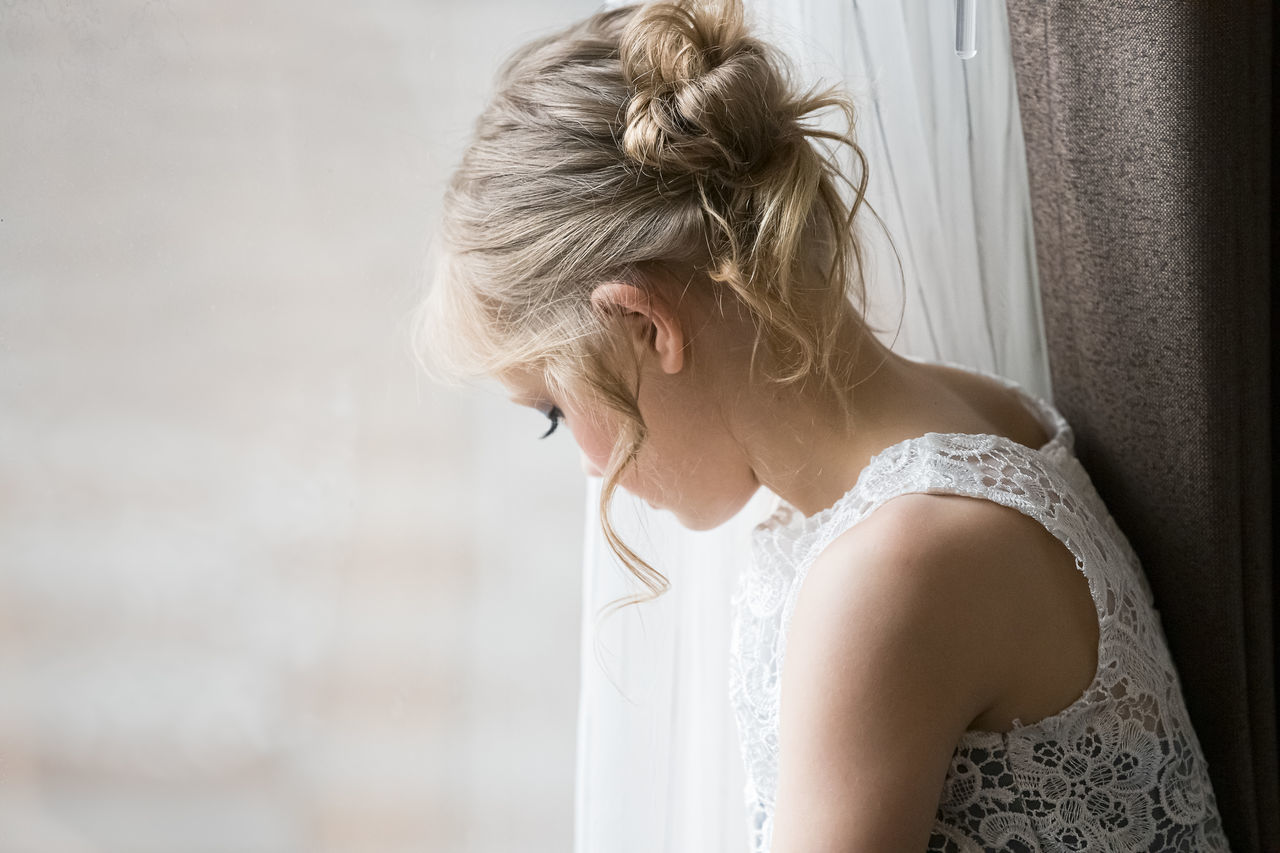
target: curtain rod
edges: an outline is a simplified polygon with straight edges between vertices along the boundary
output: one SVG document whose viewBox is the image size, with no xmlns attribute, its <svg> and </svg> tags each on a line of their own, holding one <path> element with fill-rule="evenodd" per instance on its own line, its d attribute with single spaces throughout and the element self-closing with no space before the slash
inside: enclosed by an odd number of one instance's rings
<svg viewBox="0 0 1280 853">
<path fill-rule="evenodd" d="M 963 59 L 972 59 L 976 54 L 976 28 L 975 17 L 977 0 L 955 0 L 956 25 L 955 32 L 955 49 L 957 56 Z"/>
</svg>

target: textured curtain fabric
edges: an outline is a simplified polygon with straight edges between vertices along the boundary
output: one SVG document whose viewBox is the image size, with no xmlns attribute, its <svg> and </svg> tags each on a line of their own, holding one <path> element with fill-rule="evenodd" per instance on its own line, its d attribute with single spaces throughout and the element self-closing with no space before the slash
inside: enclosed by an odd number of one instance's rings
<svg viewBox="0 0 1280 853">
<path fill-rule="evenodd" d="M 1274 14 L 1271 4 L 1259 2 L 1136 5 L 1090 0 L 1067 4 L 1009 0 L 1009 15 L 1033 202 L 1037 255 L 1056 404 L 1075 429 L 1078 456 L 1143 561 L 1209 766 L 1226 831 L 1236 851 L 1280 851 L 1280 797 L 1277 793 L 1276 606 L 1273 569 L 1274 410 L 1271 331 L 1274 327 L 1270 166 Z"/>
<path fill-rule="evenodd" d="M 1002 373 L 1051 400 L 1038 294 L 1023 142 L 1003 4 L 980 5 L 976 56 L 965 61 L 954 52 L 956 14 L 951 3 L 836 2 L 832 0 L 747 0 L 759 28 L 797 60 L 803 78 L 845 83 L 858 108 L 857 138 L 870 159 L 868 197 L 887 225 L 905 267 L 905 295 L 893 254 L 874 220 L 864 219 L 859 231 L 869 245 L 868 281 L 874 322 L 891 330 L 902 324 L 893 349 L 910 355 L 959 361 Z M 742 768 L 727 686 L 731 592 L 748 554 L 748 533 L 772 508 L 773 496 L 762 488 L 740 515 L 716 531 L 684 531 L 669 513 L 653 511 L 621 490 L 614 499 L 614 521 L 621 537 L 670 579 L 672 589 L 656 601 L 626 608 L 597 625 L 596 615 L 608 602 L 641 589 L 605 546 L 597 517 L 600 480 L 587 480 L 581 687 L 575 836 L 577 853 L 736 853 L 747 848 Z"/>
</svg>

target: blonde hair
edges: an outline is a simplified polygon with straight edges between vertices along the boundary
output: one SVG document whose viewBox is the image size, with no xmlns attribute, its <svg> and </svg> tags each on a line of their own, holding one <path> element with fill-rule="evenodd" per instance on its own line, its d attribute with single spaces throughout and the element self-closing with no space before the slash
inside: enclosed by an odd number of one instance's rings
<svg viewBox="0 0 1280 853">
<path fill-rule="evenodd" d="M 756 332 L 751 355 L 752 378 L 759 363 L 766 380 L 786 384 L 814 379 L 837 400 L 846 419 L 853 376 L 834 345 L 845 302 L 852 300 L 865 319 L 866 291 L 854 218 L 865 198 L 867 162 L 854 137 L 853 103 L 837 89 L 797 91 L 786 58 L 747 31 L 740 0 L 681 0 L 609 9 L 526 45 L 509 57 L 445 195 L 433 286 L 415 318 L 416 348 L 425 371 L 442 382 L 530 370 L 540 374 L 553 398 L 601 403 L 620 414 L 623 426 L 604 473 L 599 511 L 606 542 L 651 594 L 619 599 L 612 607 L 652 600 L 667 591 L 670 582 L 620 540 L 608 512 L 619 479 L 647 437 L 633 376 L 616 344 L 622 337 L 614 315 L 594 307 L 590 296 L 596 285 L 612 279 L 651 289 L 658 275 L 672 276 L 744 307 Z M 846 146 L 861 165 L 858 185 L 845 178 L 838 164 L 838 145 Z M 848 131 L 824 130 L 812 122 L 828 108 L 842 113 Z M 853 191 L 851 202 L 841 198 L 839 183 Z"/>
</svg>

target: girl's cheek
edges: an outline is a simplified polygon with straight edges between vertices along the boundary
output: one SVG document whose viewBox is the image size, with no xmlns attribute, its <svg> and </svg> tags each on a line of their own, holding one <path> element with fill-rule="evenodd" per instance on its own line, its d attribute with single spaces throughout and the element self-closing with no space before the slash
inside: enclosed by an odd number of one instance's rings
<svg viewBox="0 0 1280 853">
<path fill-rule="evenodd" d="M 591 423 L 575 416 L 578 413 L 569 413 L 566 422 L 569 427 L 574 440 L 580 449 L 582 470 L 589 476 L 601 476 L 611 451 Z"/>
<path fill-rule="evenodd" d="M 584 451 L 580 453 L 581 459 L 581 466 L 583 471 L 587 476 L 599 478 L 603 476 L 603 472 L 589 456 Z"/>
<path fill-rule="evenodd" d="M 595 471 L 594 476 L 601 476 L 608 463 L 612 448 L 600 442 L 591 440 L 578 442 L 582 453 L 584 467 L 589 467 Z"/>
</svg>

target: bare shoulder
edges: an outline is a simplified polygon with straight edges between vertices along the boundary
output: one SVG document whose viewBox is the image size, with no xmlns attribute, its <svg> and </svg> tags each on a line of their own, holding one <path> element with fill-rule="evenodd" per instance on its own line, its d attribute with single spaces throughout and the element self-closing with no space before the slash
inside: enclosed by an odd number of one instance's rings
<svg viewBox="0 0 1280 853">
<path fill-rule="evenodd" d="M 924 557 L 952 558 L 941 561 L 954 563 L 955 558 L 967 555 L 984 558 L 981 563 L 1023 550 L 1031 541 L 1049 542 L 1054 538 L 1039 522 L 1018 510 L 987 499 L 954 494 L 916 492 L 899 495 L 886 502 L 834 540 L 821 556 L 829 564 L 837 561 L 842 553 L 846 556 L 869 547 L 891 547 Z"/>
<path fill-rule="evenodd" d="M 1000 718 L 1038 719 L 1068 704 L 1091 679 L 1097 652 L 1097 616 L 1093 599 L 1071 551 L 1037 520 L 1016 509 L 985 499 L 952 494 L 910 493 L 892 498 L 832 542 L 814 563 L 800 596 L 808 594 L 807 611 L 820 611 L 825 606 L 845 608 L 847 613 L 877 612 L 894 616 L 913 631 L 945 632 L 954 667 L 972 681 L 973 701 L 982 705 L 970 728 L 1008 730 Z"/>
<path fill-rule="evenodd" d="M 883 651 L 891 665 L 904 665 L 924 651 L 870 634 L 890 626 L 945 650 L 946 669 L 957 682 L 955 702 L 966 702 L 973 713 L 965 729 L 1008 731 L 1012 720 L 1037 721 L 1065 708 L 1090 683 L 1097 665 L 1098 622 L 1091 591 L 1069 548 L 1033 517 L 994 501 L 957 494 L 911 493 L 894 497 L 837 538 L 815 559 L 796 606 L 795 624 L 812 618 L 814 633 L 839 629 L 838 613 L 845 612 L 845 636 L 813 637 L 820 642 L 837 644 L 892 643 Z"/>
<path fill-rule="evenodd" d="M 959 495 L 918 493 L 896 496 L 870 515 L 864 530 L 852 532 L 829 557 L 832 562 L 886 572 L 857 554 L 865 549 L 886 548 L 915 574 L 901 581 L 922 595 L 927 584 L 948 598 L 956 641 L 983 664 L 972 674 L 984 687 L 987 705 L 968 727 L 975 730 L 1006 732 L 1017 718 L 1027 725 L 1065 709 L 1086 690 L 1097 672 L 1100 639 L 1098 605 L 1072 550 L 1034 517 L 990 500 Z"/>
<path fill-rule="evenodd" d="M 1036 645 L 1057 626 L 1039 626 L 1062 602 L 1053 598 L 1052 578 L 1082 584 L 1068 550 L 1039 523 L 1016 510 L 983 499 L 923 493 L 895 496 L 832 542 L 814 562 L 803 582 L 791 623 L 781 684 L 779 781 L 774 842 L 777 853 L 812 849 L 923 850 L 955 747 L 974 722 L 1026 707 L 1027 701 L 1053 702 L 1041 694 L 1016 692 L 1036 654 L 1052 657 L 1056 649 Z"/>
<path fill-rule="evenodd" d="M 968 725 L 989 703 L 1004 666 L 982 654 L 990 613 L 970 605 L 981 600 L 960 577 L 954 545 L 958 536 L 942 531 L 956 524 L 953 509 L 901 496 L 890 501 L 828 545 L 811 566 L 803 582 L 790 625 L 780 688 L 779 727 L 779 776 L 773 841 L 776 853 L 798 853 L 806 850 L 901 851 L 925 849 L 951 756 Z"/>
<path fill-rule="evenodd" d="M 1018 659 L 1011 652 L 1018 638 L 1018 628 L 1009 615 L 1033 593 L 1026 586 L 1026 557 L 1050 535 L 1041 525 L 1014 509 L 983 500 L 953 495 L 910 493 L 889 500 L 829 544 L 811 566 L 801 590 L 792 625 L 792 641 L 797 631 L 830 648 L 876 649 L 880 667 L 926 666 L 950 692 L 957 714 L 968 714 L 957 734 L 1000 697 L 1017 678 Z"/>
</svg>

